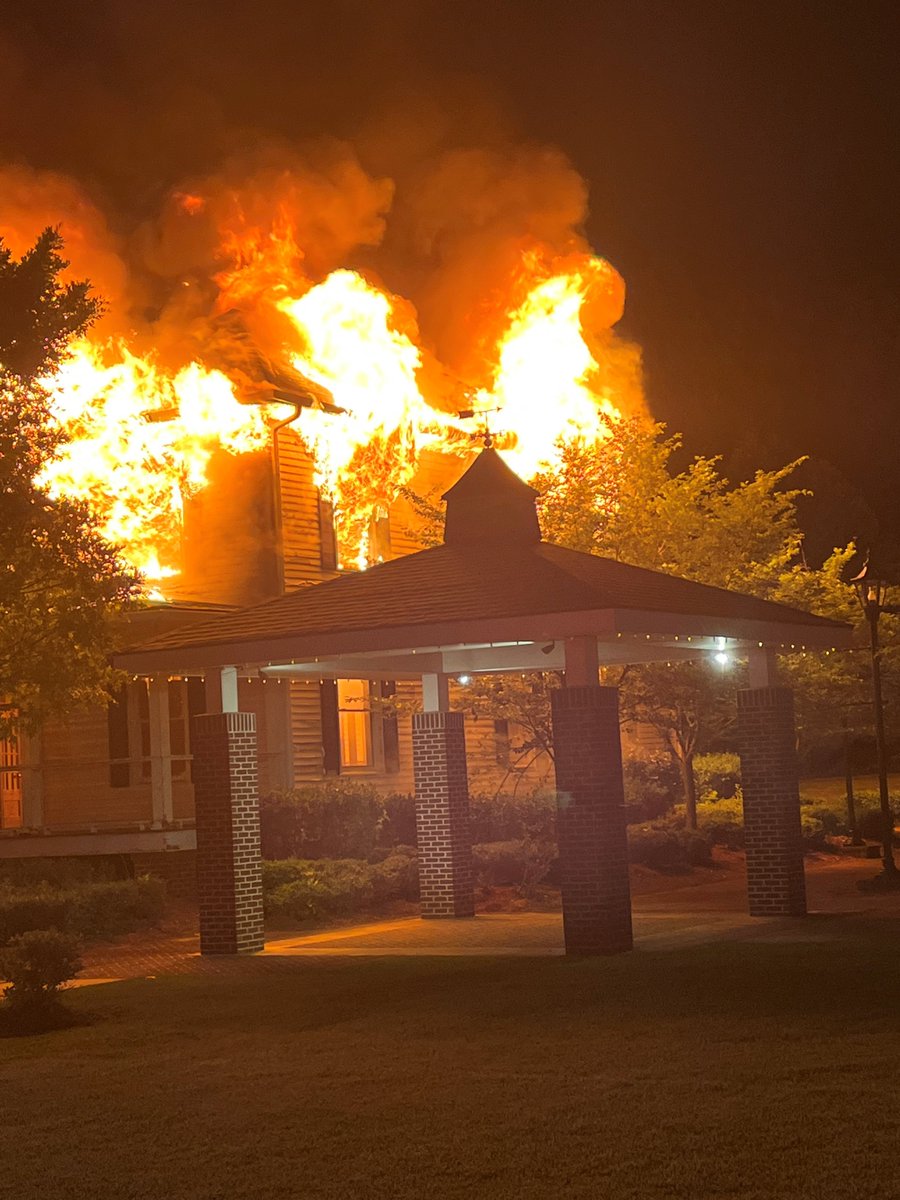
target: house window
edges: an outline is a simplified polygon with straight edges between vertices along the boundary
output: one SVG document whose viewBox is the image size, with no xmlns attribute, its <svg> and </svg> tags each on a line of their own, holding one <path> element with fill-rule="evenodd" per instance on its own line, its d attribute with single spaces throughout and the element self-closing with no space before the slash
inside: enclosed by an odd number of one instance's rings
<svg viewBox="0 0 900 1200">
<path fill-rule="evenodd" d="M 340 739 L 341 764 L 343 768 L 357 768 L 370 766 L 372 762 L 372 745 L 369 682 L 364 680 L 338 680 L 337 693 Z"/>
<path fill-rule="evenodd" d="M 20 767 L 20 747 L 18 737 L 14 735 L 0 740 L 0 828 L 5 829 L 22 827 L 22 777 Z"/>
</svg>

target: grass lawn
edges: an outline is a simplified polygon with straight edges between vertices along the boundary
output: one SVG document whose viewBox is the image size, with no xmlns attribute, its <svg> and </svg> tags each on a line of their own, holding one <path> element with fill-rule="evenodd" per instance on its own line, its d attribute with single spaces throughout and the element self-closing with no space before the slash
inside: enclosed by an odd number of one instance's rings
<svg viewBox="0 0 900 1200">
<path fill-rule="evenodd" d="M 179 976 L 81 989 L 70 996 L 72 1006 L 99 1014 L 98 1023 L 39 1038 L 0 1041 L 0 1196 L 238 1200 L 243 1197 L 364 1198 L 522 1197 L 853 1198 L 897 1195 L 900 920 L 816 919 L 803 924 L 804 933 L 841 934 L 841 940 L 729 944 L 633 954 L 609 960 L 397 958 L 241 962 L 218 976 Z"/>
<path fill-rule="evenodd" d="M 843 800 L 846 794 L 845 778 L 829 777 L 801 780 L 800 791 L 803 797 L 825 802 Z M 872 775 L 854 776 L 854 787 L 856 791 L 878 792 L 879 784 L 877 776 Z M 893 795 L 900 791 L 900 775 L 889 775 L 889 787 Z"/>
</svg>

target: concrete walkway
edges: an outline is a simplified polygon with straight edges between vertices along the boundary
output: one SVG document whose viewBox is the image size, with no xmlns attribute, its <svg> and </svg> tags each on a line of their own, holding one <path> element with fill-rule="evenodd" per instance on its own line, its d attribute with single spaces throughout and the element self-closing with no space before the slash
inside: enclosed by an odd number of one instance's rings
<svg viewBox="0 0 900 1200">
<path fill-rule="evenodd" d="M 312 932 L 271 932 L 264 953 L 248 958 L 201 958 L 198 937 L 193 931 L 143 933 L 88 949 L 80 985 L 169 974 L 231 974 L 235 972 L 292 970 L 327 960 L 389 955 L 454 956 L 550 956 L 564 953 L 560 912 L 481 913 L 473 919 L 424 921 L 412 916 Z M 765 920 L 746 916 L 743 872 L 737 863 L 727 870 L 700 872 L 678 879 L 645 879 L 634 898 L 635 950 L 668 950 L 722 940 L 807 941 L 833 937 L 839 924 L 824 918 L 842 913 L 871 919 L 900 916 L 900 894 L 874 896 L 861 893 L 855 885 L 877 873 L 878 863 L 829 856 L 807 863 L 807 879 L 811 919 Z"/>
</svg>

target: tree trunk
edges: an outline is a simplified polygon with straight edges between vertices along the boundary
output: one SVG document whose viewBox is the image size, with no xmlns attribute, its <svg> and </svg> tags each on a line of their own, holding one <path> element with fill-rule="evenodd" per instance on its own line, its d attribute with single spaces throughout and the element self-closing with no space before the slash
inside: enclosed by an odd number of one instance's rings
<svg viewBox="0 0 900 1200">
<path fill-rule="evenodd" d="M 686 824 L 688 829 L 694 830 L 698 829 L 697 808 L 697 799 L 696 784 L 693 771 L 693 753 L 684 757 L 678 756 L 678 762 L 686 810 Z"/>
</svg>

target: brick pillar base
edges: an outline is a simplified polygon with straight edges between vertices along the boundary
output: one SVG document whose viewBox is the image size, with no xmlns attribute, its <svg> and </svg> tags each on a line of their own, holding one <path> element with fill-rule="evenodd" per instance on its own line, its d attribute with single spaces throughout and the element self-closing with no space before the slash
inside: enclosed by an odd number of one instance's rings
<svg viewBox="0 0 900 1200">
<path fill-rule="evenodd" d="M 228 712 L 196 716 L 192 722 L 193 775 L 195 796 L 197 848 L 197 881 L 202 955 L 255 953 L 264 947 L 256 733 L 255 714 Z"/>
<path fill-rule="evenodd" d="M 779 686 L 738 691 L 737 699 L 739 748 L 740 752 L 747 868 L 749 911 L 754 916 L 805 915 L 806 899 L 799 803 L 799 785 L 792 691 Z"/>
<path fill-rule="evenodd" d="M 617 689 L 592 685 L 563 687 L 552 693 L 552 716 L 558 804 L 559 855 L 566 953 L 572 954 L 607 954 L 630 950 L 633 943 Z"/>
<path fill-rule="evenodd" d="M 474 910 L 464 716 L 461 712 L 430 711 L 414 714 L 412 736 L 422 917 L 473 917 Z"/>
</svg>

